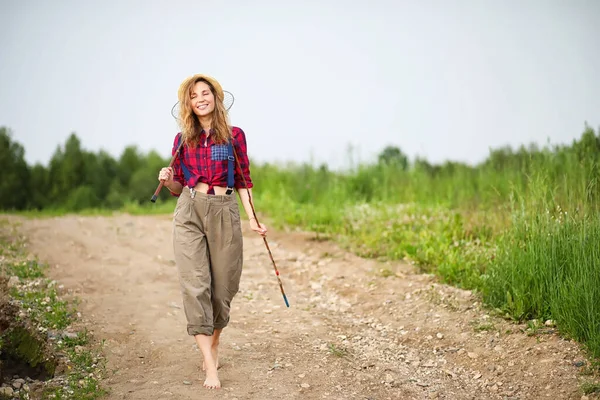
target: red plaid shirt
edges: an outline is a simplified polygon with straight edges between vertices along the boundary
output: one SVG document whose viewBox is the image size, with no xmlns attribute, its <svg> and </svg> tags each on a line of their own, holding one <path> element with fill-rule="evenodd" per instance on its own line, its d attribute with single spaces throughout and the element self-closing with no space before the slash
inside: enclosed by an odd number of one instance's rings
<svg viewBox="0 0 600 400">
<path fill-rule="evenodd" d="M 228 155 L 228 143 L 216 144 L 213 140 L 213 136 L 209 135 L 206 141 L 206 133 L 202 130 L 197 147 L 190 150 L 187 145 L 183 145 L 178 156 L 173 164 L 174 180 L 193 189 L 198 182 L 209 184 L 209 190 L 215 186 L 227 187 Z M 238 161 L 249 189 L 253 187 L 250 175 L 249 163 L 245 134 L 241 128 L 232 127 L 233 144 L 237 161 L 234 162 L 235 170 L 235 188 L 240 189 L 245 187 L 238 165 Z M 181 163 L 182 159 L 190 173 L 190 178 L 186 183 Z M 173 156 L 177 149 L 178 134 L 174 139 L 172 152 Z M 171 193 L 175 196 L 179 194 Z"/>
</svg>

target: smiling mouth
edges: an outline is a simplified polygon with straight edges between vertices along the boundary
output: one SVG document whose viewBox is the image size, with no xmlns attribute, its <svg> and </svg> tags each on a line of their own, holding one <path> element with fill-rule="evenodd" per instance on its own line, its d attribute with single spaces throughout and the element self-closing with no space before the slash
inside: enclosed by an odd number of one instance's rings
<svg viewBox="0 0 600 400">
<path fill-rule="evenodd" d="M 196 108 L 200 110 L 203 110 L 207 108 L 208 106 L 208 104 L 200 104 L 202 105 L 198 105 Z"/>
</svg>

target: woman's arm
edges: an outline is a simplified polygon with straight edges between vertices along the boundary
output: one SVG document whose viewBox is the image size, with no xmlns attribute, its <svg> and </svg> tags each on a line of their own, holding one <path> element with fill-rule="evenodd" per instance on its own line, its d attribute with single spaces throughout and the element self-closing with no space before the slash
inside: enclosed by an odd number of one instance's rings
<svg viewBox="0 0 600 400">
<path fill-rule="evenodd" d="M 184 175 L 182 171 L 181 164 L 179 157 L 174 160 L 172 167 L 165 167 L 160 170 L 158 179 L 164 181 L 164 185 L 170 191 L 171 195 L 178 197 L 182 192 L 185 182 Z M 177 150 L 179 144 L 179 140 L 180 134 L 178 133 L 175 137 L 173 142 L 172 153 L 172 157 Z"/>
<path fill-rule="evenodd" d="M 237 191 L 245 211 L 249 219 L 251 229 L 265 237 L 267 230 L 265 225 L 261 224 L 259 225 L 254 214 L 250 201 L 253 201 L 252 194 L 252 189 L 240 188 Z"/>
<path fill-rule="evenodd" d="M 235 169 L 235 186 L 245 211 L 249 219 L 251 229 L 265 237 L 267 230 L 266 226 L 262 224 L 259 225 L 254 214 L 253 209 L 254 204 L 252 194 L 253 184 L 250 173 L 250 163 L 247 151 L 247 146 L 245 134 L 241 128 L 235 127 L 232 132 L 234 149 L 238 168 Z"/>
<path fill-rule="evenodd" d="M 171 180 L 172 181 L 165 181 L 165 185 L 171 193 L 172 194 L 176 196 L 181 194 L 183 189 L 183 185 L 178 181 L 173 178 L 174 174 L 172 168 L 170 172 Z"/>
<path fill-rule="evenodd" d="M 160 182 L 162 180 L 165 187 L 167 187 L 171 194 L 175 196 L 179 196 L 182 192 L 183 186 L 179 181 L 174 180 L 174 171 L 172 167 L 165 167 L 160 170 L 158 178 Z"/>
</svg>

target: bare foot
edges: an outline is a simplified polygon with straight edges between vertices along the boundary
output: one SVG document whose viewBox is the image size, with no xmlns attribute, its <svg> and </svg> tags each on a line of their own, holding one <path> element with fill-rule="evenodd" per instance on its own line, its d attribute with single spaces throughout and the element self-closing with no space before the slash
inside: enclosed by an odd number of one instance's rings
<svg viewBox="0 0 600 400">
<path fill-rule="evenodd" d="M 206 372 L 206 379 L 203 386 L 209 389 L 219 389 L 221 386 L 220 379 L 219 381 L 217 370 L 216 368 L 209 368 Z"/>
<path fill-rule="evenodd" d="M 218 370 L 220 368 L 219 364 L 218 353 L 218 346 L 212 346 L 211 350 L 213 358 L 215 361 L 215 365 Z M 205 362 L 203 362 L 202 369 L 204 371 L 206 371 L 206 367 Z"/>
</svg>

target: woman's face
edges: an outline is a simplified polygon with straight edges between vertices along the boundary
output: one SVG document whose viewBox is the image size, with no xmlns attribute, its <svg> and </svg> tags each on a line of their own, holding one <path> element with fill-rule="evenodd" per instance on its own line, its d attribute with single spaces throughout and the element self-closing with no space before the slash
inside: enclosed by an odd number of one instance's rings
<svg viewBox="0 0 600 400">
<path fill-rule="evenodd" d="M 195 84 L 192 89 L 191 95 L 190 104 L 194 113 L 198 116 L 204 116 L 208 115 L 212 113 L 215 107 L 215 99 L 210 87 L 206 82 L 200 81 Z"/>
</svg>

